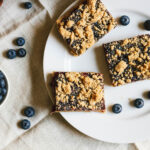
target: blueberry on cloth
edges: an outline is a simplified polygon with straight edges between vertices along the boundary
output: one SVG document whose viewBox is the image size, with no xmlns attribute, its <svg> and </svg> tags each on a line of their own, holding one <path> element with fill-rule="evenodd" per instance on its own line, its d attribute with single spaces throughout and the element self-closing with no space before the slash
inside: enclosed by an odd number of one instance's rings
<svg viewBox="0 0 150 150">
<path fill-rule="evenodd" d="M 144 28 L 149 31 L 150 31 L 150 20 L 146 20 L 144 23 Z"/>
<path fill-rule="evenodd" d="M 25 119 L 21 121 L 20 124 L 21 128 L 25 130 L 29 129 L 31 125 L 30 121 L 26 119 Z"/>
<path fill-rule="evenodd" d="M 135 101 L 134 99 L 134 106 L 137 108 L 142 108 L 144 105 L 144 103 L 143 99 L 139 98 L 138 97 Z"/>
<path fill-rule="evenodd" d="M 112 107 L 112 111 L 117 114 L 121 112 L 122 110 L 122 106 L 119 104 L 114 104 Z"/>
<path fill-rule="evenodd" d="M 24 5 L 26 9 L 28 9 L 32 8 L 32 3 L 30 2 L 25 2 Z"/>
<path fill-rule="evenodd" d="M 16 39 L 16 44 L 19 46 L 23 46 L 25 43 L 25 39 L 22 37 L 20 37 Z"/>
<path fill-rule="evenodd" d="M 7 56 L 9 59 L 13 59 L 16 58 L 16 51 L 13 49 L 11 49 L 7 51 Z"/>
<path fill-rule="evenodd" d="M 120 23 L 125 26 L 129 24 L 130 22 L 130 18 L 127 16 L 125 15 L 120 18 Z"/>
<path fill-rule="evenodd" d="M 26 107 L 24 110 L 24 115 L 28 117 L 31 117 L 35 115 L 35 111 L 33 107 Z"/>
<path fill-rule="evenodd" d="M 17 56 L 20 57 L 25 57 L 26 55 L 26 50 L 24 48 L 20 48 L 17 52 Z"/>
</svg>

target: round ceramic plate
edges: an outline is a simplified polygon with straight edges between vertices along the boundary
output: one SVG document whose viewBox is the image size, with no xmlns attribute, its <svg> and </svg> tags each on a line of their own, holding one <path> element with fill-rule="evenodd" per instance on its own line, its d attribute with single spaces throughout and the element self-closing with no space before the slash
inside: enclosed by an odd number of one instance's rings
<svg viewBox="0 0 150 150">
<path fill-rule="evenodd" d="M 111 87 L 111 80 L 107 69 L 107 65 L 105 61 L 104 51 L 101 46 L 104 42 L 105 43 L 116 40 L 120 40 L 126 38 L 132 37 L 137 35 L 149 33 L 143 29 L 143 22 L 148 19 L 150 19 L 150 13 L 149 11 L 150 1 L 146 0 L 101 0 L 116 19 L 122 15 L 127 15 L 131 18 L 131 23 L 127 26 L 119 26 L 113 30 L 92 47 L 79 57 L 74 57 L 68 52 L 68 48 L 57 31 L 55 24 L 48 38 L 45 50 L 44 57 L 44 72 L 45 80 L 51 99 L 53 100 L 51 91 L 50 87 L 49 78 L 51 72 L 57 71 L 92 72 L 100 72 L 104 74 L 105 80 L 105 98 L 107 110 L 105 114 L 101 113 L 91 112 L 66 112 L 60 113 L 70 124 L 83 133 L 97 139 L 109 142 L 116 143 L 130 143 L 150 139 L 150 101 L 144 97 L 144 93 L 150 89 L 150 80 L 141 81 L 133 83 L 118 87 Z M 145 104 L 142 109 L 138 109 L 134 108 L 131 104 L 135 98 L 144 98 Z M 113 103 L 120 103 L 123 107 L 123 111 L 119 114 L 113 114 L 109 108 Z M 75 4 L 74 2 L 67 10 Z"/>
</svg>

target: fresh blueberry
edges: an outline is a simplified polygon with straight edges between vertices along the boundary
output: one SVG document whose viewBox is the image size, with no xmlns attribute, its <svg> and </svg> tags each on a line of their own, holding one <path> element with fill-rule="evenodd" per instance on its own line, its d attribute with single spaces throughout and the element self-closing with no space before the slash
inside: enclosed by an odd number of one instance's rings
<svg viewBox="0 0 150 150">
<path fill-rule="evenodd" d="M 30 107 L 26 107 L 24 110 L 24 115 L 28 117 L 31 117 L 35 115 L 35 111 L 34 108 Z"/>
<path fill-rule="evenodd" d="M 122 106 L 119 104 L 114 104 L 112 107 L 112 111 L 117 114 L 121 112 L 122 110 Z"/>
<path fill-rule="evenodd" d="M 21 128 L 25 130 L 29 129 L 31 125 L 29 120 L 24 119 L 24 121 L 23 119 L 20 123 Z"/>
<path fill-rule="evenodd" d="M 0 103 L 2 103 L 3 99 L 3 97 L 4 96 L 0 95 Z"/>
<path fill-rule="evenodd" d="M 30 2 L 25 2 L 24 5 L 26 9 L 28 9 L 32 8 L 32 3 Z"/>
<path fill-rule="evenodd" d="M 146 20 L 144 23 L 144 28 L 149 31 L 150 31 L 150 20 Z"/>
<path fill-rule="evenodd" d="M 0 94 L 4 96 L 7 94 L 7 89 L 5 88 L 0 88 Z"/>
<path fill-rule="evenodd" d="M 147 94 L 147 95 L 150 100 L 150 90 Z"/>
<path fill-rule="evenodd" d="M 4 79 L 0 79 L 0 87 L 3 88 L 6 86 L 6 83 Z"/>
<path fill-rule="evenodd" d="M 17 56 L 21 57 L 25 57 L 26 55 L 26 50 L 24 48 L 20 48 L 17 52 Z"/>
<path fill-rule="evenodd" d="M 144 106 L 144 102 L 143 99 L 137 98 L 139 99 L 134 100 L 134 106 L 137 108 L 142 108 Z"/>
<path fill-rule="evenodd" d="M 16 58 L 16 51 L 12 49 L 11 49 L 7 51 L 7 56 L 9 59 L 13 59 Z"/>
<path fill-rule="evenodd" d="M 3 73 L 2 72 L 1 70 L 0 73 L 0 79 L 4 78 L 5 77 Z"/>
<path fill-rule="evenodd" d="M 19 46 L 23 46 L 25 43 L 25 39 L 22 37 L 20 37 L 16 39 L 16 44 Z"/>
<path fill-rule="evenodd" d="M 130 22 L 130 18 L 127 16 L 125 15 L 120 18 L 120 23 L 125 26 L 129 24 Z"/>
</svg>

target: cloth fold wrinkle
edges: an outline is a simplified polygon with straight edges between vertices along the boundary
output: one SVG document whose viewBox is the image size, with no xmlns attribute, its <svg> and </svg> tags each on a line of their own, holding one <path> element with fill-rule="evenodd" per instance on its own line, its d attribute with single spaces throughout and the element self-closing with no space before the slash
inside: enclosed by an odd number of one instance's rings
<svg viewBox="0 0 150 150">
<path fill-rule="evenodd" d="M 37 0 L 36 4 L 33 0 L 34 5 L 31 11 L 30 9 L 28 13 L 27 10 L 23 8 L 22 7 L 22 3 L 14 0 L 12 0 L 10 3 L 9 0 L 8 1 L 4 1 L 4 3 L 2 7 L 0 7 L 0 13 L 1 11 L 0 19 L 1 21 L 0 26 L 1 24 L 0 33 L 0 38 L 7 35 L 11 32 L 18 28 L 18 27 L 24 23 L 28 22 L 28 21 L 39 13 L 43 10 L 44 10 L 44 8 Z M 6 18 L 7 16 L 7 20 Z M 8 8 L 9 7 L 11 8 Z"/>
</svg>

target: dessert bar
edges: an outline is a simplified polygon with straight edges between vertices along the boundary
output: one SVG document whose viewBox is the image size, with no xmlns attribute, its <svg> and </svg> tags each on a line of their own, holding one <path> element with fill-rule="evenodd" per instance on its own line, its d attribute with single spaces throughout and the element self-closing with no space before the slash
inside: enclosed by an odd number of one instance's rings
<svg viewBox="0 0 150 150">
<path fill-rule="evenodd" d="M 140 80 L 149 79 L 150 77 L 150 35 L 146 34 L 148 35 L 143 35 L 127 39 L 119 41 L 112 42 L 110 43 L 104 44 L 104 48 L 108 65 L 109 71 L 111 75 L 112 79 L 112 84 L 115 86 L 124 85 L 122 84 L 129 83 Z"/>
<path fill-rule="evenodd" d="M 71 48 L 70 52 L 74 55 L 77 56 L 83 53 L 97 41 L 101 38 L 111 30 L 116 27 L 117 23 L 116 22 L 112 16 L 107 10 L 103 4 L 100 0 L 81 0 L 81 3 L 71 11 L 58 19 L 57 22 L 57 26 L 60 33 L 63 38 Z"/>
<path fill-rule="evenodd" d="M 87 73 L 69 72 L 55 72 L 53 75 L 52 86 L 54 93 L 56 102 L 55 105 L 55 112 L 66 111 L 95 111 L 99 112 L 100 111 L 104 112 L 105 110 L 104 97 L 104 88 L 103 75 L 99 73 Z"/>
</svg>

